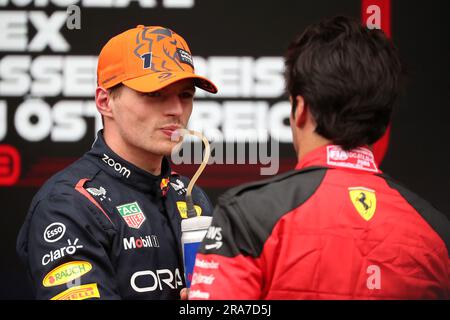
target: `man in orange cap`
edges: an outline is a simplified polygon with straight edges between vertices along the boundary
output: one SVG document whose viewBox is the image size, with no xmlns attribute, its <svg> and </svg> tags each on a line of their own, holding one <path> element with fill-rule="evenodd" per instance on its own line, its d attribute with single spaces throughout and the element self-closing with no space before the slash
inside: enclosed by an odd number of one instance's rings
<svg viewBox="0 0 450 320">
<path fill-rule="evenodd" d="M 188 179 L 171 172 L 167 158 L 176 143 L 171 137 L 175 130 L 186 127 L 192 110 L 195 86 L 215 94 L 218 90 L 211 81 L 195 74 L 193 60 L 187 43 L 178 34 L 164 27 L 146 27 L 141 25 L 113 37 L 102 49 L 98 63 L 98 84 L 95 97 L 97 107 L 103 118 L 104 129 L 99 132 L 92 149 L 76 162 L 48 180 L 34 198 L 18 238 L 17 251 L 27 267 L 38 299 L 79 300 L 90 298 L 111 299 L 178 299 L 180 290 L 184 287 L 180 240 L 180 220 L 187 217 L 184 201 Z M 201 189 L 195 187 L 192 193 L 198 215 L 211 215 L 212 207 L 207 197 Z"/>
</svg>

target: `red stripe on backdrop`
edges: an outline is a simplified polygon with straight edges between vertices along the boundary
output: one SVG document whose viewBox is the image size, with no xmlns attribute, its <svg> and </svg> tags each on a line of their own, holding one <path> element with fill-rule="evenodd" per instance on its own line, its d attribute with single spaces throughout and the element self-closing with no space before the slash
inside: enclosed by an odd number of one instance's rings
<svg viewBox="0 0 450 320">
<path fill-rule="evenodd" d="M 382 29 L 388 37 L 391 37 L 391 0 L 362 0 L 361 9 L 361 19 L 363 24 L 371 28 L 376 27 Z M 381 163 L 387 151 L 389 143 L 390 131 L 390 126 L 389 126 L 382 138 L 375 143 L 373 147 L 373 152 L 377 163 Z"/>
<path fill-rule="evenodd" d="M 1 163 L 0 182 L 0 186 L 11 186 L 15 184 L 18 180 L 20 176 L 21 172 L 21 156 L 18 150 L 13 146 L 4 144 L 0 144 L 0 159 Z"/>
<path fill-rule="evenodd" d="M 269 163 L 268 165 L 254 164 L 216 164 L 208 165 L 197 183 L 200 186 L 208 188 L 228 188 L 236 186 L 240 184 L 271 177 L 269 176 L 261 175 L 261 168 L 269 167 L 274 165 Z M 40 159 L 32 166 L 27 175 L 20 180 L 16 185 L 22 187 L 39 187 L 55 173 L 65 168 L 75 161 L 77 158 L 54 158 L 46 157 Z M 178 174 L 190 177 L 194 175 L 199 166 L 198 164 L 184 164 L 180 165 L 171 165 Z M 282 173 L 294 169 L 296 164 L 296 158 L 283 158 L 279 159 L 278 169 L 278 173 Z"/>
<path fill-rule="evenodd" d="M 261 168 L 266 168 L 271 166 L 271 164 L 266 165 L 256 164 L 255 165 L 249 164 L 211 164 L 213 165 L 208 165 L 203 173 L 200 177 L 197 184 L 202 187 L 209 188 L 230 188 L 245 183 L 272 177 L 265 175 L 261 175 Z M 279 158 L 278 173 L 282 173 L 294 169 L 297 162 L 296 158 Z M 179 174 L 189 177 L 192 177 L 195 173 L 199 165 L 186 165 L 173 166 L 174 170 Z"/>
<path fill-rule="evenodd" d="M 40 187 L 47 180 L 53 175 L 57 172 L 65 168 L 75 161 L 77 160 L 77 158 L 61 157 L 44 157 L 37 160 L 31 167 L 28 171 L 26 175 L 19 180 L 16 185 L 22 187 Z"/>
</svg>

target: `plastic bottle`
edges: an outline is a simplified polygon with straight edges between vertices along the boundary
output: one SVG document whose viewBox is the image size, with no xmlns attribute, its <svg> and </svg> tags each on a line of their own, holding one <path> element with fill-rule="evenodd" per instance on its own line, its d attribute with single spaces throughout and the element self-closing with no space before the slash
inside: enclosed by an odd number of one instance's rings
<svg viewBox="0 0 450 320">
<path fill-rule="evenodd" d="M 191 283 L 192 277 L 195 261 L 195 257 L 198 251 L 200 245 L 207 232 L 213 218 L 209 216 L 196 216 L 198 217 L 193 217 L 182 220 L 181 225 L 182 235 L 181 240 L 183 252 L 183 258 L 185 273 L 185 278 L 187 287 L 189 288 Z"/>
</svg>

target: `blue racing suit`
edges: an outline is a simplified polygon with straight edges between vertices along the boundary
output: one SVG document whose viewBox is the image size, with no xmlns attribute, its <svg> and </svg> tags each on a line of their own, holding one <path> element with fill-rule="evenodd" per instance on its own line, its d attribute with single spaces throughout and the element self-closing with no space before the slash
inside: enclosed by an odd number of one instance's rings
<svg viewBox="0 0 450 320">
<path fill-rule="evenodd" d="M 179 292 L 185 285 L 180 239 L 181 235 L 180 221 L 187 217 L 185 198 L 186 188 L 189 180 L 171 171 L 168 160 L 164 158 L 160 176 L 154 176 L 119 157 L 106 144 L 101 130 L 91 150 L 78 160 L 49 179 L 34 197 L 24 224 L 20 231 L 17 242 L 17 252 L 24 263 L 32 280 L 37 299 L 59 299 L 80 300 L 89 298 L 112 299 L 179 299 Z M 195 187 L 192 194 L 198 215 L 212 215 L 212 205 L 201 188 Z"/>
</svg>

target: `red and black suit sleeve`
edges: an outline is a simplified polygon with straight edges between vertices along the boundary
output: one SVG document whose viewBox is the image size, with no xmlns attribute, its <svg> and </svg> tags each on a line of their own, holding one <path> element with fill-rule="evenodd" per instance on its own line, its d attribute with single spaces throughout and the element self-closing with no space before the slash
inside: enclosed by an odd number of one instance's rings
<svg viewBox="0 0 450 320">
<path fill-rule="evenodd" d="M 294 171 L 263 181 L 242 186 L 231 190 L 222 196 L 213 214 L 213 221 L 197 255 L 189 299 L 263 299 L 268 271 L 264 259 L 277 259 L 277 252 L 265 249 L 268 243 L 278 240 L 270 234 L 283 215 L 300 206 L 312 196 L 320 184 L 326 172 L 326 168 L 309 168 L 304 170 Z"/>
</svg>

